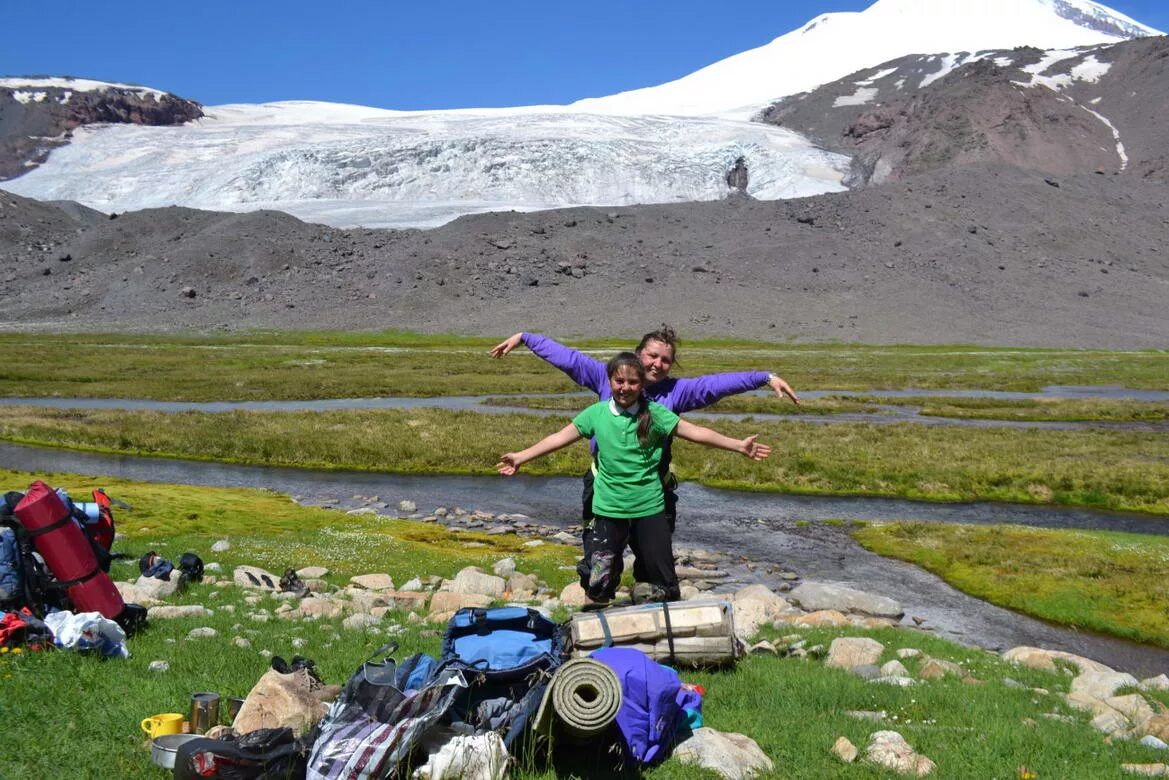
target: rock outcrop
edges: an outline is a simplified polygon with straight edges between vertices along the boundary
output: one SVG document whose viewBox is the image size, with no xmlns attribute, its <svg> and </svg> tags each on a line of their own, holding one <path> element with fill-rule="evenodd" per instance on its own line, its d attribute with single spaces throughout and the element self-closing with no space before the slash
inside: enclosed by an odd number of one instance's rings
<svg viewBox="0 0 1169 780">
<path fill-rule="evenodd" d="M 45 161 L 52 149 L 69 142 L 75 129 L 84 125 L 114 123 L 163 126 L 182 124 L 203 116 L 202 106 L 198 103 L 162 91 L 120 84 L 110 84 L 76 79 L 0 78 L 0 181 L 17 177 Z"/>
</svg>

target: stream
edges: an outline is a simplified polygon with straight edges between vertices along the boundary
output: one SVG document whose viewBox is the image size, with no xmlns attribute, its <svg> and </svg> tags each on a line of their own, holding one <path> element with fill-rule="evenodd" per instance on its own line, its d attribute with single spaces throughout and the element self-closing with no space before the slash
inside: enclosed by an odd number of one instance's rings
<svg viewBox="0 0 1169 780">
<path fill-rule="evenodd" d="M 824 520 L 847 519 L 874 521 L 908 520 L 979 524 L 1012 523 L 1046 528 L 1103 529 L 1150 534 L 1169 534 L 1168 518 L 1058 507 L 985 503 L 942 504 L 864 497 L 795 496 L 714 489 L 687 482 L 679 487 L 679 520 L 675 540 L 679 546 L 713 550 L 761 563 L 752 576 L 770 585 L 778 584 L 775 568 L 793 570 L 804 579 L 831 582 L 896 599 L 905 609 L 907 622 L 913 617 L 940 635 L 967 644 L 998 651 L 1018 645 L 1033 645 L 1083 655 L 1143 678 L 1169 671 L 1169 650 L 1048 624 L 966 596 L 920 568 L 870 553 L 854 542 L 842 526 Z M 375 496 L 392 506 L 409 499 L 425 512 L 439 506 L 525 514 L 539 522 L 567 526 L 579 522 L 580 480 L 566 477 L 424 476 L 361 472 L 308 470 L 88 453 L 0 443 L 0 467 L 37 473 L 66 472 L 143 481 L 226 487 L 266 488 L 291 495 L 304 504 L 352 508 L 362 505 L 357 496 Z"/>
</svg>

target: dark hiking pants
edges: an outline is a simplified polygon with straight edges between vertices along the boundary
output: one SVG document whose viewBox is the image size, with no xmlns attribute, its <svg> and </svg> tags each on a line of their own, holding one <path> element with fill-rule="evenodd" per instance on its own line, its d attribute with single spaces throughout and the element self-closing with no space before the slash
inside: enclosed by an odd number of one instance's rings
<svg viewBox="0 0 1169 780">
<path fill-rule="evenodd" d="M 669 520 L 666 512 L 653 515 L 630 519 L 594 516 L 584 539 L 584 555 L 577 568 L 581 578 L 581 584 L 589 598 L 595 601 L 609 601 L 614 597 L 624 569 L 623 554 L 627 543 L 635 550 L 634 576 L 636 581 L 647 583 L 660 589 L 665 599 L 676 600 L 681 597 L 675 571 Z"/>
</svg>

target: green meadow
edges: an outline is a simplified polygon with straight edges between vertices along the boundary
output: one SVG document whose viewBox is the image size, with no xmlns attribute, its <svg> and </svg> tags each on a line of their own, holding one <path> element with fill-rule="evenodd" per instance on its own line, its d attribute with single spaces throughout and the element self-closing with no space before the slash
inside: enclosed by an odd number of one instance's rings
<svg viewBox="0 0 1169 780">
<path fill-rule="evenodd" d="M 995 426 L 993 420 L 1165 423 L 1169 403 L 1122 400 L 1014 400 L 931 396 L 936 389 L 1036 391 L 1048 385 L 1105 385 L 1169 391 L 1169 352 L 770 344 L 708 341 L 683 343 L 677 377 L 720 371 L 772 370 L 800 391 L 834 391 L 799 407 L 764 395 L 726 399 L 714 410 L 785 416 L 780 420 L 700 421 L 734 437 L 757 433 L 776 450 L 761 464 L 679 441 L 674 454 L 679 477 L 721 487 L 789 493 L 894 497 L 931 501 L 1006 501 L 1169 515 L 1169 437 L 1161 430 L 1105 426 L 1063 431 Z M 1105 741 L 1057 696 L 1071 678 L 1009 667 L 993 656 L 908 630 L 799 630 L 810 646 L 844 633 L 874 635 L 892 651 L 909 645 L 963 665 L 979 683 L 946 680 L 905 689 L 873 685 L 810 660 L 748 657 L 734 673 L 688 673 L 684 678 L 707 687 L 707 724 L 753 736 L 776 762 L 775 777 L 887 777 L 872 767 L 842 764 L 827 751 L 839 735 L 861 744 L 878 725 L 847 716 L 849 710 L 884 712 L 885 723 L 938 763 L 940 777 L 1120 777 L 1119 762 L 1164 760 L 1138 744 Z M 486 352 L 508 333 L 478 339 L 407 334 L 253 333 L 209 336 L 56 335 L 1 334 L 7 369 L 0 378 L 0 396 L 133 398 L 194 401 L 564 393 L 578 388 L 523 348 L 499 361 Z M 179 601 L 230 606 L 207 619 L 156 622 L 132 643 L 133 659 L 105 662 L 58 652 L 0 658 L 0 711 L 7 725 L 0 746 L 0 778 L 61 776 L 158 777 L 136 723 L 151 712 L 182 710 L 191 691 L 210 689 L 241 696 L 267 665 L 259 650 L 314 657 L 328 682 L 341 682 L 386 635 L 343 630 L 338 621 L 249 623 L 240 616 L 249 609 L 236 589 L 197 585 Z M 589 399 L 491 397 L 516 413 L 493 414 L 429 409 L 298 412 L 163 413 L 8 406 L 0 410 L 0 440 L 89 451 L 295 467 L 428 474 L 490 474 L 499 454 L 525 446 L 562 426 Z M 134 559 L 148 548 L 172 557 L 229 536 L 232 550 L 216 557 L 225 569 L 245 562 L 270 567 L 325 565 L 338 586 L 353 574 L 382 570 L 402 579 L 425 574 L 447 575 L 509 555 L 557 589 L 569 581 L 575 549 L 553 545 L 525 549 L 518 537 L 450 533 L 436 526 L 302 507 L 275 493 L 134 483 L 67 475 L 35 475 L 76 491 L 101 484 L 136 507 L 120 517 L 120 548 Z M 973 596 L 1056 623 L 1169 647 L 1169 597 L 1162 574 L 1169 552 L 1166 536 L 892 522 L 854 528 L 854 537 L 869 549 L 919 565 Z M 987 420 L 980 428 L 810 421 L 897 406 L 920 407 L 922 414 Z M 588 465 L 587 449 L 578 444 L 524 468 L 534 474 L 577 475 Z M 400 616 L 402 652 L 438 650 L 437 632 Z M 593 339 L 572 344 L 603 359 L 631 343 Z M 650 777 L 710 777 L 671 761 L 646 773 Z M 216 627 L 221 636 L 204 644 L 183 637 L 199 624 Z M 866 393 L 889 389 L 917 389 L 913 398 L 884 399 Z M 1 472 L 11 488 L 24 487 L 34 475 Z M 172 663 L 165 675 L 146 671 L 155 658 Z M 554 777 L 549 769 L 525 767 L 521 777 Z M 47 749 L 12 752 L 3 746 L 32 743 Z M 137 572 L 124 560 L 114 575 L 127 579 Z M 251 649 L 230 645 L 232 635 L 247 636 Z"/>
<path fill-rule="evenodd" d="M 762 635 L 782 647 L 801 640 L 813 651 L 808 659 L 751 655 L 730 671 L 682 671 L 682 678 L 705 687 L 704 715 L 707 726 L 752 736 L 775 763 L 774 778 L 890 778 L 892 773 L 864 764 L 843 765 L 829 750 L 841 735 L 862 747 L 874 730 L 895 729 L 939 766 L 937 777 L 955 778 L 1017 777 L 1024 768 L 1041 778 L 1121 778 L 1120 763 L 1159 761 L 1159 752 L 1130 741 L 1108 742 L 1088 724 L 1088 714 L 1069 708 L 1061 697 L 1072 677 L 1012 666 L 987 653 L 908 629 L 852 630 L 768 627 Z M 215 611 L 210 617 L 156 620 L 129 642 L 132 658 L 105 660 L 64 652 L 0 654 L 0 701 L 5 724 L 0 750 L 0 777 L 157 778 L 166 774 L 151 764 L 149 745 L 138 724 L 151 713 L 188 710 L 191 692 L 210 690 L 225 696 L 244 696 L 268 666 L 270 654 L 312 658 L 326 683 L 343 683 L 355 668 L 391 636 L 401 645 L 398 655 L 439 651 L 441 627 L 412 622 L 405 613 L 391 612 L 386 624 L 366 630 L 346 630 L 337 619 L 306 622 L 253 618 L 261 610 L 271 613 L 279 601 L 248 602 L 242 589 L 207 582 L 193 585 L 174 603 L 201 604 Z M 199 488 L 55 474 L 36 474 L 77 494 L 101 485 L 135 507 L 119 515 L 120 538 L 115 547 L 128 557 L 114 563 L 114 578 L 133 578 L 138 555 L 150 548 L 173 560 L 190 549 L 221 565 L 221 579 L 240 563 L 259 564 L 276 571 L 285 566 L 323 565 L 331 570 L 325 579 L 338 586 L 357 574 L 380 570 L 400 581 L 430 574 L 449 576 L 465 565 L 489 566 L 504 556 L 514 556 L 521 571 L 536 573 L 555 590 L 568 583 L 575 548 L 551 544 L 528 549 L 517 536 L 449 532 L 433 525 L 298 506 L 282 495 L 264 491 Z M 884 644 L 883 663 L 905 647 L 960 664 L 967 674 L 904 688 L 872 684 L 843 671 L 825 668 L 817 657 L 834 637 L 869 636 Z M 645 773 L 648 778 L 710 778 L 715 776 L 671 759 Z M 516 771 L 520 778 L 549 778 L 566 775 L 530 761 Z M 4 470 L 0 475 L 9 486 L 25 484 L 35 475 Z M 217 629 L 216 637 L 188 640 L 187 633 L 202 626 Z M 212 541 L 230 539 L 230 550 L 210 555 Z M 167 661 L 168 671 L 150 671 L 151 661 Z M 1169 706 L 1169 695 L 1154 692 L 1152 697 Z M 904 661 L 916 674 L 920 659 Z M 871 721 L 848 713 L 867 712 Z"/>
</svg>

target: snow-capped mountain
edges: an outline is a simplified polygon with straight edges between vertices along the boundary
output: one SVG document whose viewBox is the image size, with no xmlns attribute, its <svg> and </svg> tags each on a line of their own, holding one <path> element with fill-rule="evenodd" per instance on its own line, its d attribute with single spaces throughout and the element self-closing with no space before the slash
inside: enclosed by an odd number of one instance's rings
<svg viewBox="0 0 1169 780">
<path fill-rule="evenodd" d="M 747 118 L 769 103 L 843 77 L 850 73 L 910 54 L 974 52 L 1028 46 L 1043 49 L 1063 49 L 1163 34 L 1092 0 L 879 0 L 862 12 L 826 13 L 765 45 L 728 58 L 667 84 L 573 103 L 574 110 L 610 113 L 659 113 L 690 116 L 713 115 Z"/>
<path fill-rule="evenodd" d="M 462 214 L 491 210 L 531 210 L 580 205 L 620 205 L 718 199 L 731 192 L 727 175 L 741 158 L 748 174 L 735 180 L 746 193 L 765 200 L 839 191 L 850 164 L 848 156 L 829 153 L 787 129 L 746 120 L 777 98 L 802 91 L 896 57 L 918 52 L 979 52 L 1025 45 L 1048 49 L 1107 43 L 1157 32 L 1089 0 L 879 0 L 862 13 L 825 14 L 765 46 L 724 60 L 667 85 L 559 106 L 425 112 L 405 112 L 304 102 L 208 107 L 204 118 L 179 127 L 97 126 L 79 128 L 68 146 L 55 150 L 46 163 L 3 187 L 32 198 L 74 200 L 107 212 L 173 205 L 235 211 L 278 209 L 308 220 L 343 226 L 435 226 Z M 27 85 L 19 90 L 27 102 L 36 90 Z"/>
</svg>

